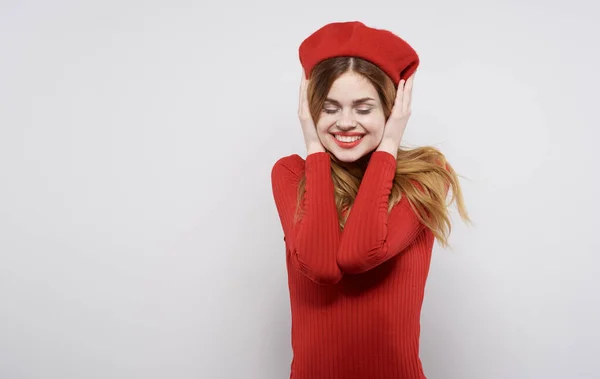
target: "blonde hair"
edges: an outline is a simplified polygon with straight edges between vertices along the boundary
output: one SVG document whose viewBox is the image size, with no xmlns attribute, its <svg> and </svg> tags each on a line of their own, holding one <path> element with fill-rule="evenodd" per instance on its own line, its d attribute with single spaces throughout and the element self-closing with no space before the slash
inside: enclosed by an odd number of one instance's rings
<svg viewBox="0 0 600 379">
<path fill-rule="evenodd" d="M 452 229 L 448 206 L 455 202 L 460 216 L 466 222 L 470 222 L 457 174 L 438 148 L 427 146 L 412 149 L 400 148 L 398 152 L 396 174 L 389 200 L 389 212 L 405 195 L 422 223 L 430 229 L 442 246 L 448 246 L 448 238 Z M 336 57 L 322 61 L 313 69 L 307 91 L 310 111 L 315 123 L 319 119 L 325 100 L 333 82 L 345 72 L 352 71 L 365 77 L 373 84 L 381 100 L 386 120 L 390 116 L 396 93 L 396 87 L 391 79 L 377 66 L 363 59 L 356 57 Z M 350 163 L 340 162 L 331 152 L 331 171 L 334 187 L 334 194 L 341 228 L 344 227 L 348 213 L 343 211 L 350 210 L 358 191 L 360 183 L 372 152 L 355 162 Z M 296 217 L 301 217 L 300 205 L 305 189 L 305 178 L 301 178 L 298 190 L 298 210 Z M 447 202 L 447 194 L 450 189 L 452 196 Z"/>
</svg>

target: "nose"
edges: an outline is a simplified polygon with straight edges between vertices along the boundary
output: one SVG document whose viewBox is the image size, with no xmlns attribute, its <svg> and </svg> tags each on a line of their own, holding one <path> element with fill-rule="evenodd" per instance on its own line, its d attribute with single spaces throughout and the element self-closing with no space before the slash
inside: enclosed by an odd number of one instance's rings
<svg viewBox="0 0 600 379">
<path fill-rule="evenodd" d="M 336 127 L 341 130 L 345 131 L 353 129 L 357 127 L 357 122 L 349 117 L 343 116 L 337 121 L 336 122 Z"/>
</svg>

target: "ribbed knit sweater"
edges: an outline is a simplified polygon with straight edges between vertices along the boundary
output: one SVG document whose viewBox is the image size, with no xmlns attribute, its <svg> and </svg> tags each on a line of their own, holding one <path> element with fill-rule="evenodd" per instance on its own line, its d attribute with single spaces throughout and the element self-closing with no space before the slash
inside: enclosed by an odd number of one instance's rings
<svg viewBox="0 0 600 379">
<path fill-rule="evenodd" d="M 424 292 L 434 240 L 433 233 L 421 223 L 405 197 L 388 212 L 388 201 L 395 175 L 396 159 L 388 152 L 374 151 L 371 157 L 343 230 L 339 226 L 329 154 L 324 152 L 309 154 L 304 161 L 299 155 L 286 156 L 276 162 L 272 170 L 272 188 L 284 235 L 292 320 L 292 346 L 291 379 L 425 379 L 419 355 L 420 316 Z M 295 224 L 294 217 L 296 211 L 299 180 L 306 175 L 305 192 L 302 201 L 302 218 Z"/>
</svg>

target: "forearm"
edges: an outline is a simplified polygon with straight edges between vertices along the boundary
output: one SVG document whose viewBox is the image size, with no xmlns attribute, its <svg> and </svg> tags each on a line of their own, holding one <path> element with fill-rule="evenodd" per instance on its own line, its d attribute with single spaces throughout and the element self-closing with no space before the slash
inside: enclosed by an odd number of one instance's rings
<svg viewBox="0 0 600 379">
<path fill-rule="evenodd" d="M 301 216 L 297 226 L 296 237 L 296 259 L 302 271 L 313 280 L 320 283 L 336 283 L 341 278 L 342 274 L 337 264 L 336 258 L 340 240 L 340 232 L 337 208 L 335 203 L 333 181 L 331 175 L 331 165 L 329 155 L 325 152 L 318 152 L 307 155 L 305 169 L 305 191 L 301 207 Z"/>
<path fill-rule="evenodd" d="M 382 149 L 373 153 L 367 169 L 363 178 L 357 195 L 344 228 L 337 257 L 338 264 L 343 272 L 354 273 L 364 272 L 390 258 L 394 252 L 389 251 L 388 234 L 388 210 L 389 198 L 395 177 L 396 165 L 396 158 Z"/>
</svg>

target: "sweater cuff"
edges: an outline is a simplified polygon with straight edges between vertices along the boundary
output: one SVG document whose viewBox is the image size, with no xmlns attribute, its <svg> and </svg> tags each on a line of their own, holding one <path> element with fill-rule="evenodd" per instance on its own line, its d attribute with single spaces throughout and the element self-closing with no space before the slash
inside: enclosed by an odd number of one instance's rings
<svg viewBox="0 0 600 379">
<path fill-rule="evenodd" d="M 313 153 L 308 155 L 305 160 L 305 175 L 310 175 L 310 173 L 313 173 L 325 171 L 329 173 L 331 168 L 330 155 L 326 152 L 319 152 Z"/>
<path fill-rule="evenodd" d="M 378 173 L 377 176 L 385 180 L 386 179 L 390 180 L 395 178 L 397 165 L 397 161 L 395 157 L 391 154 L 387 152 L 383 151 L 374 151 L 370 159 L 368 167 Z"/>
</svg>

